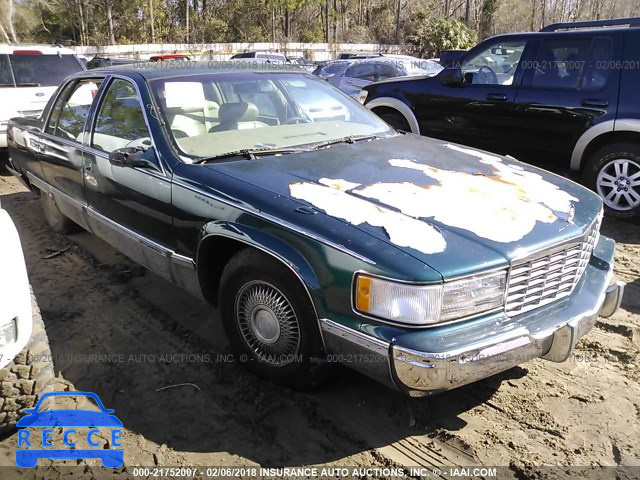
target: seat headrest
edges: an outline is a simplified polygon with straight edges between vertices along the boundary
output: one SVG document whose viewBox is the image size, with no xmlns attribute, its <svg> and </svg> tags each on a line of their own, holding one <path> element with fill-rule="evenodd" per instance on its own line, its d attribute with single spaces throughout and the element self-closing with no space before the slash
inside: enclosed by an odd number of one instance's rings
<svg viewBox="0 0 640 480">
<path fill-rule="evenodd" d="M 231 103 L 225 103 L 220 106 L 218 115 L 221 123 L 235 123 L 243 121 L 255 121 L 258 117 L 258 110 L 255 104 L 245 102 L 235 102 Z"/>
</svg>

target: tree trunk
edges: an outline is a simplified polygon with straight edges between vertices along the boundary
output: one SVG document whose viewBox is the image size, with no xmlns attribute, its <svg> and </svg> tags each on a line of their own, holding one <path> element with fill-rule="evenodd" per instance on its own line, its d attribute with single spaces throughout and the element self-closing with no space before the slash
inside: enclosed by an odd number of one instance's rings
<svg viewBox="0 0 640 480">
<path fill-rule="evenodd" d="M 156 43 L 155 36 L 155 30 L 154 9 L 154 0 L 149 0 L 150 23 L 151 31 L 151 43 Z"/>
<path fill-rule="evenodd" d="M 395 40 L 395 44 L 398 45 L 400 44 L 400 28 L 401 6 L 401 0 L 397 0 L 396 19 Z"/>
<path fill-rule="evenodd" d="M 325 15 L 325 42 L 328 43 L 330 42 L 330 18 L 331 4 L 331 0 L 326 0 Z"/>
<path fill-rule="evenodd" d="M 14 28 L 13 21 L 13 10 L 14 12 L 13 4 L 13 0 L 7 0 L 7 10 L 5 13 L 6 17 L 6 26 L 9 31 L 9 36 L 12 42 L 17 43 L 18 41 L 16 33 Z"/>
<path fill-rule="evenodd" d="M 189 41 L 189 32 L 190 28 L 189 15 L 190 6 L 189 5 L 189 0 L 185 0 L 185 17 L 186 37 L 186 42 L 188 45 Z"/>
<path fill-rule="evenodd" d="M 113 22 L 111 6 L 111 0 L 104 0 L 105 9 L 105 13 L 107 18 L 108 29 L 109 41 L 110 45 L 115 45 L 116 43 L 115 39 Z"/>
</svg>

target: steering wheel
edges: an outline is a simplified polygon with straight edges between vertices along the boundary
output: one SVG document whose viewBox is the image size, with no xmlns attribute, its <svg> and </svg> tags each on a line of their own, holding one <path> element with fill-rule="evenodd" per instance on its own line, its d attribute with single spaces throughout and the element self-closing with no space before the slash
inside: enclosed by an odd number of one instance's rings
<svg viewBox="0 0 640 480">
<path fill-rule="evenodd" d="M 294 124 L 311 123 L 311 120 L 307 118 L 300 116 L 294 116 L 285 120 L 284 124 Z"/>
<path fill-rule="evenodd" d="M 152 143 L 150 137 L 142 137 L 131 141 L 124 146 L 127 147 L 133 147 L 133 148 L 137 147 L 142 148 L 146 150 L 152 146 Z"/>
<path fill-rule="evenodd" d="M 496 74 L 494 70 L 488 66 L 484 65 L 479 68 L 478 73 L 480 75 L 485 79 L 487 79 L 490 81 L 484 81 L 480 83 L 487 84 L 499 84 L 498 79 Z"/>
</svg>

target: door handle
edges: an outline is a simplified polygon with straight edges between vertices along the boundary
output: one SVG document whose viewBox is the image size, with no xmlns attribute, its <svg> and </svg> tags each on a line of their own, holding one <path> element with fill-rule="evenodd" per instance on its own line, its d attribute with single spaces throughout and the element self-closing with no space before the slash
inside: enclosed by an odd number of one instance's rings
<svg viewBox="0 0 640 480">
<path fill-rule="evenodd" d="M 608 106 L 609 102 L 605 99 L 595 99 L 591 98 L 589 99 L 583 99 L 581 103 L 582 106 L 589 107 L 593 107 L 604 108 Z"/>
<path fill-rule="evenodd" d="M 505 94 L 489 93 L 486 98 L 487 100 L 496 101 L 507 101 L 508 97 Z"/>
</svg>

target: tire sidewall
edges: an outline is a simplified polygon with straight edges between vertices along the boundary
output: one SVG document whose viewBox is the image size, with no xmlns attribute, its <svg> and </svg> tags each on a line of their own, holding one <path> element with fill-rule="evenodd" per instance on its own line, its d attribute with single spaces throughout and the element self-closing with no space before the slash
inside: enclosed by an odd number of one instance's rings
<svg viewBox="0 0 640 480">
<path fill-rule="evenodd" d="M 597 151 L 590 158 L 583 172 L 583 183 L 593 191 L 597 193 L 597 179 L 600 172 L 610 161 L 617 159 L 628 159 L 640 164 L 640 146 L 629 144 L 613 144 Z M 640 219 L 640 206 L 624 211 L 612 209 L 603 202 L 605 212 L 610 216 L 621 219 Z"/>
</svg>

